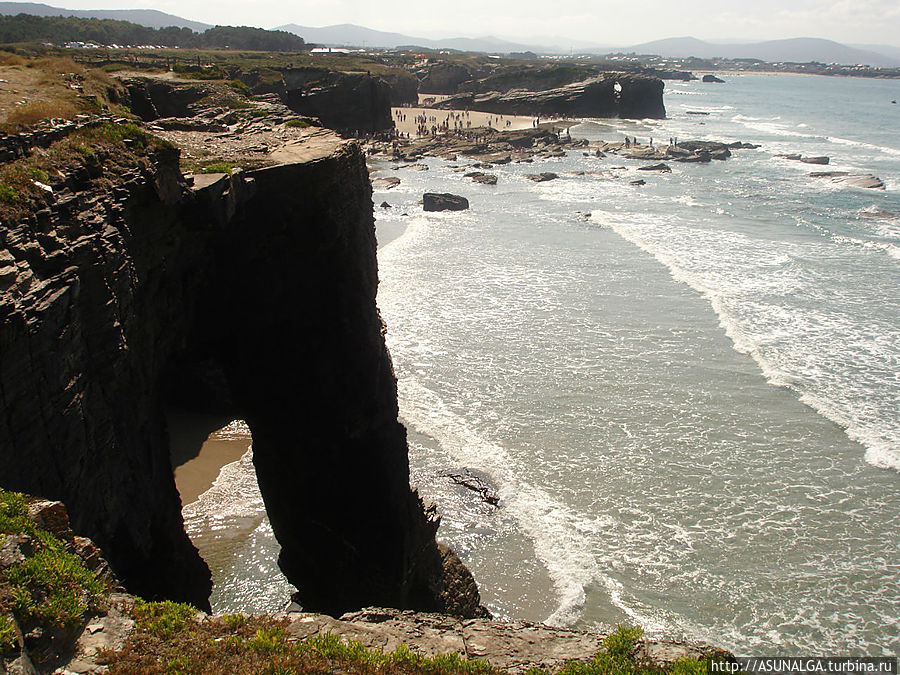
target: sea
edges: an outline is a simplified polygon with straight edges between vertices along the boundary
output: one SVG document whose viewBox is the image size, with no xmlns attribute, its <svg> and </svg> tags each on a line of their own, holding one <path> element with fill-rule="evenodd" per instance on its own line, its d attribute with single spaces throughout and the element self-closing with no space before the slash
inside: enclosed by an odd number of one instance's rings
<svg viewBox="0 0 900 675">
<path fill-rule="evenodd" d="M 401 417 L 409 430 L 411 481 L 442 513 L 439 538 L 455 548 L 479 581 L 483 602 L 495 616 L 588 629 L 623 623 L 640 625 L 647 632 L 704 640 L 741 654 L 896 655 L 900 649 L 900 107 L 900 80 L 734 73 L 723 83 L 665 82 L 666 120 L 585 120 L 571 128 L 572 139 L 620 141 L 626 136 L 664 146 L 676 138 L 760 144 L 709 164 L 670 163 L 671 173 L 638 171 L 644 163 L 573 147 L 565 157 L 494 166 L 497 186 L 479 185 L 464 177 L 472 162 L 425 159 L 417 167 L 375 160 L 373 177 L 397 176 L 401 185 L 374 194 L 380 282 L 378 299 L 398 380 Z M 220 611 L 279 609 L 290 591 L 275 562 L 278 548 L 264 514 L 248 450 L 242 460 L 224 467 L 214 486 L 184 510 L 187 529 L 214 571 L 214 608 Z M 423 213 L 423 192 L 448 192 L 468 197 L 468 211 Z M 808 174 L 823 170 L 876 175 L 887 189 L 863 189 Z M 494 506 L 444 475 L 468 469 L 500 497 Z M 827 168 L 776 157 L 793 153 L 831 158 Z M 557 172 L 559 179 L 535 184 L 525 173 Z M 237 421 L 218 434 L 250 436 Z"/>
</svg>

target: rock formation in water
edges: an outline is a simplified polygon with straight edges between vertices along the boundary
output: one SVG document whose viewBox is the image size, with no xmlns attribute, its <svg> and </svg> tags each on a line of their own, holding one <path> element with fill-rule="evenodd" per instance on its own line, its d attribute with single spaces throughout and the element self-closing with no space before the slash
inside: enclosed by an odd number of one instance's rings
<svg viewBox="0 0 900 675">
<path fill-rule="evenodd" d="M 464 197 L 448 193 L 425 193 L 423 196 L 423 211 L 457 211 L 469 209 L 469 201 Z"/>
<path fill-rule="evenodd" d="M 438 103 L 436 107 L 446 109 L 466 109 L 499 114 L 527 115 L 538 116 L 563 115 L 575 117 L 664 118 L 663 83 L 659 78 L 639 75 L 614 74 L 541 91 L 518 89 L 502 92 L 488 92 L 480 94 L 458 94 Z"/>
<path fill-rule="evenodd" d="M 179 172 L 177 151 L 162 149 L 112 171 L 96 158 L 54 183 L 45 208 L 0 227 L 0 457 L 3 487 L 66 502 L 75 528 L 102 545 L 113 568 L 130 591 L 150 598 L 167 597 L 208 607 L 210 574 L 183 530 L 180 499 L 174 484 L 164 411 L 171 404 L 244 418 L 252 431 L 256 467 L 269 518 L 282 548 L 280 564 L 306 608 L 337 614 L 371 604 L 432 610 L 478 606 L 477 592 L 463 602 L 447 589 L 475 587 L 465 566 L 450 564 L 434 542 L 437 519 L 409 486 L 405 429 L 397 420 L 396 384 L 375 302 L 377 275 L 371 193 L 363 155 L 356 144 L 338 144 L 335 139 L 323 149 L 302 152 L 302 161 L 226 176 L 201 176 L 192 190 Z"/>
</svg>

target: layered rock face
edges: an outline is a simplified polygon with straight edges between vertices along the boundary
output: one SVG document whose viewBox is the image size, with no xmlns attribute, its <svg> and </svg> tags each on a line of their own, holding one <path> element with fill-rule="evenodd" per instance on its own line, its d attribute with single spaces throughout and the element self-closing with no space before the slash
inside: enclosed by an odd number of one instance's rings
<svg viewBox="0 0 900 675">
<path fill-rule="evenodd" d="M 67 501 L 74 526 L 106 548 L 111 564 L 134 591 L 152 597 L 165 595 L 205 606 L 211 586 L 207 569 L 183 531 L 178 494 L 172 481 L 159 378 L 170 356 L 180 348 L 195 301 L 190 300 L 191 284 L 181 282 L 193 267 L 200 231 L 183 220 L 176 152 L 159 152 L 152 168 L 137 168 L 118 177 L 116 189 L 91 195 L 74 189 L 56 192 L 52 205 L 19 223 L 0 227 L 0 325 L 0 461 L 3 487 Z"/>
<path fill-rule="evenodd" d="M 305 607 L 334 614 L 372 604 L 440 611 L 460 602 L 447 596 L 446 588 L 470 588 L 457 566 L 445 571 L 434 537 L 438 521 L 409 487 L 405 429 L 397 420 L 396 384 L 375 303 L 377 276 L 371 194 L 364 159 L 357 145 L 332 145 L 297 162 L 209 180 L 189 190 L 177 168 L 177 151 L 158 151 L 152 163 L 95 185 L 85 178 L 80 189 L 57 191 L 49 208 L 0 231 L 0 456 L 3 487 L 66 501 L 74 527 L 101 544 L 113 568 L 130 591 L 149 597 L 166 597 L 208 606 L 209 572 L 184 532 L 170 461 L 164 411 L 172 403 L 246 419 L 252 432 L 259 483 L 273 528 L 283 548 L 280 563 Z"/>
<path fill-rule="evenodd" d="M 418 70 L 417 75 L 419 82 L 419 91 L 424 93 L 437 94 L 454 94 L 458 92 L 460 85 L 473 79 L 484 77 L 489 74 L 490 69 L 484 67 L 480 68 L 453 63 L 438 61 Z"/>
<path fill-rule="evenodd" d="M 539 91 L 517 89 L 504 92 L 490 92 L 479 94 L 459 94 L 438 103 L 436 107 L 447 109 L 467 109 L 500 114 L 529 115 L 565 115 L 577 117 L 614 117 L 636 119 L 665 117 L 665 108 L 663 102 L 663 81 L 654 77 L 618 74 L 574 83 L 561 87 Z"/>
<path fill-rule="evenodd" d="M 285 90 L 283 96 L 286 104 L 297 113 L 319 118 L 324 125 L 332 129 L 369 132 L 386 130 L 393 126 L 391 111 L 392 88 L 381 79 L 364 73 L 323 72 L 315 69 L 290 69 L 283 73 Z"/>
</svg>

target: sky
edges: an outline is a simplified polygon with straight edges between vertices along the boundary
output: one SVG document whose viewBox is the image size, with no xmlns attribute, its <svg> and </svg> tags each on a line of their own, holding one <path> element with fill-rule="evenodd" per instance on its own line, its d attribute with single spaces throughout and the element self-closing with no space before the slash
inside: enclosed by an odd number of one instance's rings
<svg viewBox="0 0 900 675">
<path fill-rule="evenodd" d="M 270 28 L 289 23 L 312 26 L 348 23 L 420 37 L 480 37 L 491 35 L 508 39 L 533 41 L 535 37 L 560 37 L 612 46 L 625 46 L 670 37 L 692 36 L 704 40 L 741 40 L 754 41 L 798 37 L 819 37 L 849 44 L 883 44 L 900 46 L 900 0 L 706 0 L 608 0 L 553 2 L 542 0 L 334 0 L 306 0 L 292 3 L 281 0 L 63 0 L 34 0 L 72 9 L 114 9 L 153 8 L 186 18 L 213 24 L 256 26 Z"/>
</svg>

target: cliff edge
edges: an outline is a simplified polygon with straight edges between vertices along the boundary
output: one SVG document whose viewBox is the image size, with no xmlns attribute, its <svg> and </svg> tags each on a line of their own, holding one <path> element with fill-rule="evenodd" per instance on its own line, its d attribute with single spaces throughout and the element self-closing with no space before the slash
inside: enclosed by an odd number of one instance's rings
<svg viewBox="0 0 900 675">
<path fill-rule="evenodd" d="M 468 571 L 437 548 L 434 536 L 439 521 L 409 486 L 405 429 L 397 420 L 396 384 L 375 302 L 377 275 L 371 189 L 359 146 L 331 137 L 306 148 L 295 147 L 283 163 L 253 171 L 203 176 L 192 187 L 178 169 L 178 151 L 108 122 L 90 135 L 68 137 L 70 161 L 43 166 L 41 157 L 24 158 L 20 173 L 49 181 L 22 198 L 0 227 L 0 456 L 3 487 L 66 502 L 74 528 L 95 540 L 128 590 L 146 597 L 178 599 L 208 608 L 210 573 L 185 534 L 170 461 L 165 411 L 170 404 L 245 419 L 252 431 L 257 474 L 269 517 L 282 549 L 280 564 L 305 608 L 335 615 L 369 605 L 474 614 L 478 607 L 477 591 Z M 449 588 L 467 588 L 468 598 L 450 597 Z"/>
</svg>

